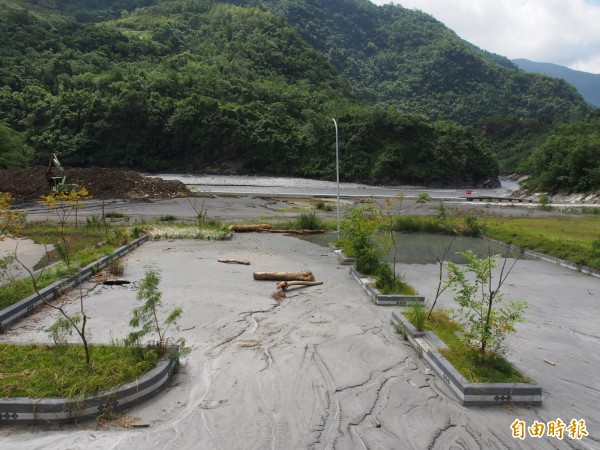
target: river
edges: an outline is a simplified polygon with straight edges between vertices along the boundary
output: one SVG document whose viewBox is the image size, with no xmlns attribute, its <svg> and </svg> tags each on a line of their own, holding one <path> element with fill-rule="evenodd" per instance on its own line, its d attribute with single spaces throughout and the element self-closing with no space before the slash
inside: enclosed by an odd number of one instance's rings
<svg viewBox="0 0 600 450">
<path fill-rule="evenodd" d="M 186 184 L 192 191 L 231 194 L 274 195 L 294 195 L 328 197 L 336 196 L 337 192 L 336 182 L 301 178 L 236 175 L 158 174 L 152 175 L 168 180 L 178 180 Z M 456 199 L 467 196 L 466 189 L 440 189 L 417 186 L 375 186 L 357 183 L 340 182 L 340 197 L 391 197 L 404 194 L 410 197 L 423 193 L 427 193 L 435 199 Z M 481 195 L 497 197 L 506 197 L 514 190 L 518 189 L 518 183 L 513 181 L 502 181 L 501 187 L 494 189 L 473 189 L 469 195 L 476 196 Z"/>
</svg>

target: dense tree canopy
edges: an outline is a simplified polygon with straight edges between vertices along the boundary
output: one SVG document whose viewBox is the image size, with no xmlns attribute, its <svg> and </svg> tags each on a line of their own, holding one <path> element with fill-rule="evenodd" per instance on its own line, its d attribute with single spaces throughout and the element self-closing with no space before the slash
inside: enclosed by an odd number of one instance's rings
<svg viewBox="0 0 600 450">
<path fill-rule="evenodd" d="M 32 155 L 32 151 L 30 147 L 26 145 L 24 137 L 0 121 L 0 169 L 5 169 L 22 168 L 27 166 Z"/>
<path fill-rule="evenodd" d="M 204 0 L 171 1 L 120 13 L 118 19 L 97 23 L 82 23 L 64 16 L 35 13 L 13 6 L 19 2 L 4 0 L 6 6 L 0 13 L 0 55 L 5 63 L 0 68 L 0 119 L 26 136 L 39 163 L 46 161 L 49 153 L 58 152 L 64 164 L 135 167 L 141 169 L 232 170 L 329 177 L 334 173 L 334 142 L 332 116 L 339 119 L 343 178 L 377 182 L 382 181 L 477 185 L 496 179 L 497 163 L 468 128 L 449 123 L 428 123 L 419 118 L 400 115 L 395 108 L 382 108 L 357 101 L 347 82 L 339 76 L 325 56 L 310 46 L 281 17 L 257 8 L 235 6 Z M 73 0 L 61 4 L 66 7 L 77 3 Z"/>
<path fill-rule="evenodd" d="M 531 118 L 542 116 L 571 118 L 589 109 L 575 88 L 562 80 L 521 71 L 506 58 L 486 52 L 462 40 L 451 30 L 429 15 L 392 4 L 377 6 L 367 0 L 237 0 L 241 4 L 259 4 L 286 18 L 301 34 L 307 42 L 323 52 L 340 73 L 348 79 L 353 90 L 363 99 L 396 106 L 401 112 L 420 115 L 431 120 L 450 119 L 463 123 L 472 123 L 497 114 Z"/>
<path fill-rule="evenodd" d="M 540 191 L 559 192 L 587 192 L 600 190 L 600 111 L 596 111 L 581 119 L 565 124 L 559 125 L 547 138 L 544 143 L 534 149 L 526 164 L 526 171 L 532 175 L 527 181 L 526 186 Z"/>
<path fill-rule="evenodd" d="M 367 0 L 126 0 L 0 0 L 0 122 L 0 166 L 26 164 L 33 148 L 33 161 L 45 162 L 50 152 L 58 153 L 65 164 L 133 167 L 148 170 L 221 170 L 331 177 L 334 172 L 334 139 L 331 117 L 339 122 L 342 179 L 372 182 L 479 185 L 495 180 L 500 168 L 489 148 L 501 158 L 503 172 L 519 168 L 533 172 L 532 185 L 547 186 L 557 169 L 543 175 L 565 153 L 564 146 L 583 148 L 569 167 L 585 162 L 589 167 L 557 175 L 561 181 L 546 189 L 580 189 L 594 187 L 593 138 L 582 144 L 555 135 L 555 146 L 543 141 L 555 124 L 574 119 L 589 109 L 573 89 L 560 80 L 520 72 L 505 58 L 481 50 L 459 39 L 453 32 L 428 15 L 393 5 L 378 7 Z M 537 146 L 536 154 L 527 161 L 527 155 Z M 466 127 L 450 121 L 477 124 Z"/>
<path fill-rule="evenodd" d="M 501 173 L 526 173 L 527 167 L 524 163 L 528 158 L 533 148 L 542 144 L 551 130 L 558 124 L 564 122 L 559 118 L 544 117 L 536 118 L 522 118 L 512 114 L 507 116 L 497 115 L 483 119 L 482 121 L 473 125 L 473 131 L 481 136 L 485 147 L 492 151 L 499 161 Z"/>
</svg>

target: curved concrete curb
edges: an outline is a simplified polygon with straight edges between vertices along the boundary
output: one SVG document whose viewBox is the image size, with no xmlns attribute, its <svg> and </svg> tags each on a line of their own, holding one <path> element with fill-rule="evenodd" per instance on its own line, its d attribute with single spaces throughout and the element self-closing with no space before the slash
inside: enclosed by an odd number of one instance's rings
<svg viewBox="0 0 600 450">
<path fill-rule="evenodd" d="M 98 417 L 106 412 L 118 412 L 153 397 L 165 388 L 172 377 L 178 362 L 177 358 L 160 360 L 156 367 L 141 377 L 114 390 L 101 392 L 96 395 L 86 397 L 82 400 L 65 398 L 40 399 L 28 398 L 0 399 L 0 426 L 13 424 L 22 425 L 29 425 L 59 423 L 65 423 Z M 170 352 L 172 356 L 178 349 L 173 348 Z"/>
<path fill-rule="evenodd" d="M 361 286 L 365 291 L 375 302 L 378 306 L 393 306 L 397 305 L 404 306 L 416 302 L 425 303 L 425 297 L 417 295 L 387 294 L 381 294 L 379 290 L 371 286 L 375 281 L 373 278 L 360 274 L 354 267 L 350 268 L 350 272 L 354 278 Z"/>
<path fill-rule="evenodd" d="M 392 316 L 392 321 L 402 332 L 421 358 L 425 360 L 435 372 L 449 387 L 463 405 L 468 406 L 475 406 L 508 404 L 518 404 L 541 405 L 543 397 L 541 387 L 534 384 L 520 383 L 470 383 L 437 351 L 447 347 L 434 333 L 417 331 L 413 325 L 401 315 L 394 312 Z"/>
<path fill-rule="evenodd" d="M 24 299 L 0 311 L 0 329 L 5 327 L 18 321 L 30 314 L 38 307 L 52 301 L 61 295 L 66 291 L 105 267 L 111 262 L 136 248 L 147 240 L 147 236 L 143 236 L 130 243 L 117 249 L 112 255 L 103 257 L 83 268 L 78 274 L 74 275 L 69 278 L 60 280 L 40 290 L 39 295 L 35 293 Z"/>
</svg>

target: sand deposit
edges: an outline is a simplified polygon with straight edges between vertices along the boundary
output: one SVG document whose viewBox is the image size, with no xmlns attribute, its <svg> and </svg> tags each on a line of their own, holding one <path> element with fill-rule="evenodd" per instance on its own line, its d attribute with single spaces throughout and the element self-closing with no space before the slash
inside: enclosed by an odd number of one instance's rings
<svg viewBox="0 0 600 450">
<path fill-rule="evenodd" d="M 230 242 L 150 241 L 127 257 L 124 278 L 135 282 L 128 286 L 86 285 L 86 308 L 93 343 L 123 338 L 129 331 L 127 321 L 135 302 L 136 286 L 149 264 L 161 269 L 165 305 L 183 307 L 182 331 L 171 334 L 185 338 L 192 351 L 172 386 L 154 399 L 127 412 L 133 421 L 148 428 L 97 428 L 94 423 L 41 431 L 2 429 L 2 449 L 44 448 L 193 449 L 289 449 L 293 448 L 340 449 L 429 449 L 597 448 L 600 356 L 595 351 L 600 340 L 592 315 L 597 310 L 598 280 L 543 263 L 528 263 L 511 282 L 508 292 L 530 299 L 529 322 L 519 327 L 518 337 L 510 338 L 514 351 L 511 357 L 524 372 L 541 382 L 546 396 L 542 408 L 513 407 L 465 408 L 459 405 L 442 380 L 436 378 L 390 325 L 390 308 L 375 306 L 328 249 L 280 235 L 242 235 Z M 586 419 L 590 434 L 585 447 L 576 441 L 549 438 L 518 440 L 511 437 L 510 424 L 517 418 L 527 422 L 573 418 Z M 310 269 L 324 285 L 290 290 L 286 298 L 276 302 L 271 296 L 275 283 L 253 281 L 252 271 Z M 16 342 L 48 341 L 45 328 L 54 321 L 54 314 L 46 308 L 16 326 L 0 338 Z M 402 270 L 418 289 L 428 293 L 436 266 L 404 266 Z M 218 258 L 241 258 L 252 262 L 250 266 L 220 264 Z M 546 293 L 544 281 L 553 279 L 551 296 Z M 556 361 L 554 368 L 542 362 L 545 357 Z M 565 295 L 560 285 L 570 286 Z"/>
</svg>

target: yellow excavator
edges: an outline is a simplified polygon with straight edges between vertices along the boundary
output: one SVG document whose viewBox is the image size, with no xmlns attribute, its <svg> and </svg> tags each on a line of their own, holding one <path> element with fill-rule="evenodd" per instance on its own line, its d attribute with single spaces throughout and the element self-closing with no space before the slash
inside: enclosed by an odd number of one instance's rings
<svg viewBox="0 0 600 450">
<path fill-rule="evenodd" d="M 47 172 L 47 178 L 53 192 L 59 192 L 68 191 L 76 189 L 79 189 L 80 186 L 76 184 L 66 184 L 66 177 L 64 169 L 58 159 L 57 155 L 53 152 L 50 157 L 50 160 Z M 58 174 L 54 175 L 52 169 L 53 165 L 57 173 Z"/>
</svg>

